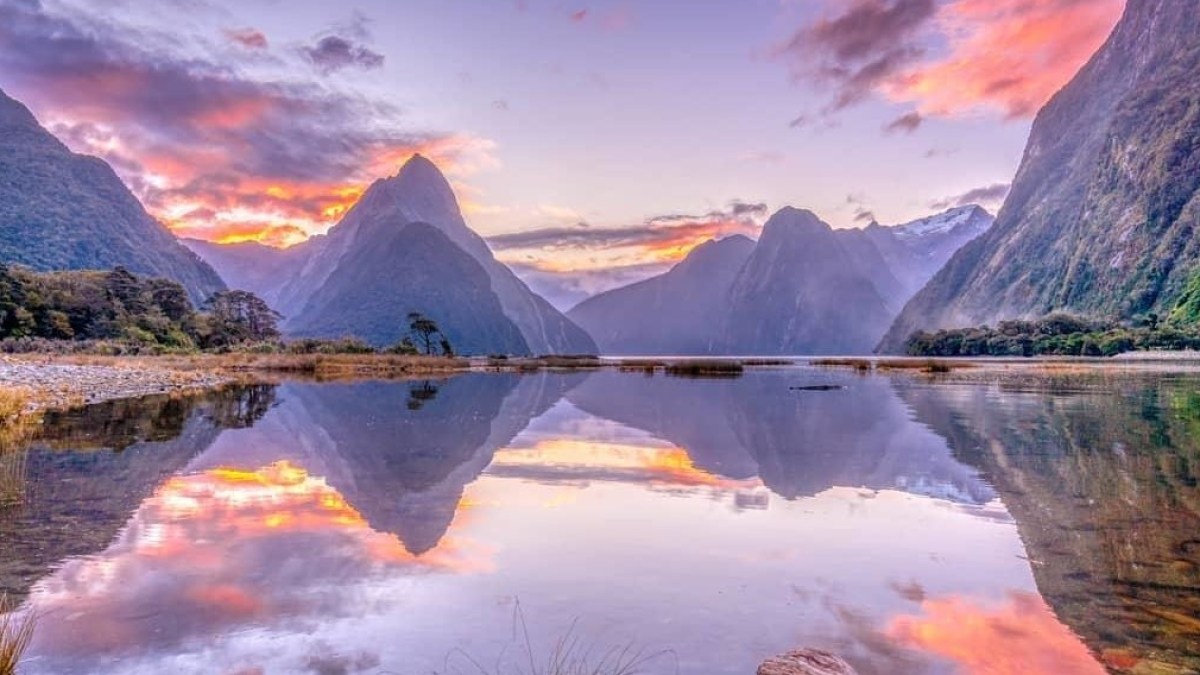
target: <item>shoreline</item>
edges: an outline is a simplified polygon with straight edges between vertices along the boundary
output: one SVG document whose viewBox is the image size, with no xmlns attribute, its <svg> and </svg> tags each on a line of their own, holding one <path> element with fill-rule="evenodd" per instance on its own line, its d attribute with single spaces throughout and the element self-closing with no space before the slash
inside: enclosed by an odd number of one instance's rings
<svg viewBox="0 0 1200 675">
<path fill-rule="evenodd" d="M 739 376 L 743 369 L 793 365 L 891 375 L 907 374 L 949 379 L 995 375 L 1063 375 L 1088 372 L 1200 372 L 1200 352 L 1157 352 L 1110 358 L 1052 357 L 976 357 L 937 358 L 872 356 L 837 358 L 658 357 L 640 358 L 606 357 L 571 357 L 457 358 L 371 354 L 286 355 L 264 354 L 112 356 L 28 354 L 0 356 L 0 388 L 26 392 L 29 412 L 66 409 L 100 402 L 159 394 L 182 394 L 209 390 L 230 384 L 290 379 L 325 381 L 375 380 L 406 380 L 468 373 L 515 373 L 613 370 L 686 376 Z"/>
</svg>

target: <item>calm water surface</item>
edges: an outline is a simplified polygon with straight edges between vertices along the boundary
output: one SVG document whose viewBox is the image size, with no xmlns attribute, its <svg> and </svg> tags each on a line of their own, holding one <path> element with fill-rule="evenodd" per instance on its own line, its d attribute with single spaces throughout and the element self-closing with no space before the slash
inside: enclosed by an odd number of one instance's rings
<svg viewBox="0 0 1200 675">
<path fill-rule="evenodd" d="M 970 385 L 790 368 L 751 372 L 738 379 L 698 380 L 616 373 L 515 375 L 481 374 L 428 382 L 264 385 L 196 399 L 112 403 L 53 417 L 31 453 L 25 506 L 0 512 L 0 586 L 40 616 L 27 673 L 448 673 L 519 672 L 527 644 L 543 656 L 566 634 L 595 651 L 632 644 L 647 650 L 643 673 L 749 674 L 764 657 L 803 645 L 836 650 L 865 673 L 1183 673 L 1200 669 L 1200 379 L 1156 374 L 1038 377 Z M 796 391 L 791 386 L 833 383 L 841 391 Z"/>
</svg>

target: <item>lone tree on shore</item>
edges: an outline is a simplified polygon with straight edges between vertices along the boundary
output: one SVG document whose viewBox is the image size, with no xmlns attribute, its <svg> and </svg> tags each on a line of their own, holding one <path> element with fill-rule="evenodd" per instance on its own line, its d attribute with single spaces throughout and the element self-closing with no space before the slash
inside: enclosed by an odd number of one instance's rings
<svg viewBox="0 0 1200 675">
<path fill-rule="evenodd" d="M 249 292 L 238 290 L 217 292 L 206 303 L 206 308 L 209 312 L 211 333 L 209 340 L 217 346 L 247 342 L 271 341 L 279 339 L 278 321 L 283 317 L 259 297 Z"/>
<path fill-rule="evenodd" d="M 410 312 L 408 316 L 409 326 L 414 342 L 423 348 L 423 353 L 427 355 L 434 355 L 436 348 L 440 347 L 442 355 L 451 356 L 455 353 L 448 339 L 440 329 L 435 321 L 418 312 Z"/>
</svg>

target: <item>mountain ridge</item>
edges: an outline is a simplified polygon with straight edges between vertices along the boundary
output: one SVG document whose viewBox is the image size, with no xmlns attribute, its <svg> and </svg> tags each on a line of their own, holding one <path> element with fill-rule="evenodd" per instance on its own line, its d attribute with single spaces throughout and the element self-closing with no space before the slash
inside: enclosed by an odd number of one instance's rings
<svg viewBox="0 0 1200 675">
<path fill-rule="evenodd" d="M 206 262 L 182 245 L 166 227 L 149 215 L 104 159 L 75 153 L 43 127 L 29 109 L 0 90 L 0 261 L 24 265 L 38 271 L 126 268 L 135 274 L 172 279 L 184 285 L 195 305 L 200 305 L 214 293 L 227 288 L 221 278 Z"/>
<path fill-rule="evenodd" d="M 987 234 L 960 250 L 939 274 L 909 302 L 879 346 L 882 351 L 901 351 L 907 338 L 915 331 L 980 325 L 1013 318 L 1033 318 L 1057 311 L 1125 319 L 1153 311 L 1165 314 L 1190 277 L 1200 269 L 1200 244 L 1193 235 L 1200 224 L 1200 150 L 1192 140 L 1200 136 L 1200 84 L 1194 74 L 1200 69 L 1200 15 L 1189 0 L 1130 0 L 1112 35 L 1080 72 L 1042 108 L 1035 120 L 1019 170 L 996 224 Z"/>
<path fill-rule="evenodd" d="M 929 218 L 942 218 L 939 227 L 902 239 L 903 228 L 922 221 L 896 226 L 872 225 L 866 228 L 834 230 L 811 211 L 786 206 L 769 219 L 759 242 L 740 235 L 702 244 L 666 273 L 591 297 L 568 311 L 568 315 L 593 335 L 604 353 L 632 355 L 775 354 L 819 351 L 848 353 L 870 351 L 907 300 L 958 247 L 991 225 L 991 215 L 974 205 L 949 210 Z M 771 285 L 776 289 L 766 310 L 755 313 L 755 304 L 763 305 L 761 290 Z M 759 256 L 761 269 L 745 274 L 743 270 L 753 254 Z M 822 254 L 808 255 L 805 248 L 823 246 Z M 743 286 L 735 296 L 734 281 L 744 274 Z M 793 252 L 772 260 L 785 245 Z M 806 324 L 823 323 L 814 334 Z M 836 294 L 846 286 L 854 289 L 851 294 Z M 800 336 L 800 341 L 787 342 L 789 336 Z M 835 337 L 828 341 L 816 333 Z M 851 321 L 839 321 L 844 313 Z M 809 277 L 823 275 L 821 282 Z"/>
</svg>

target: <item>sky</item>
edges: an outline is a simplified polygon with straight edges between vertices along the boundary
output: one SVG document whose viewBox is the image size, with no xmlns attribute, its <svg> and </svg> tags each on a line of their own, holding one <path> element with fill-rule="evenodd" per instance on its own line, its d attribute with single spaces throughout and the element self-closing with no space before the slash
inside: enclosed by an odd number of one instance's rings
<svg viewBox="0 0 1200 675">
<path fill-rule="evenodd" d="M 998 208 L 1019 162 L 1034 113 L 1100 46 L 1121 14 L 1122 0 L 287 0 L 0 0 L 0 89 L 23 102 L 73 150 L 105 157 L 153 214 L 183 237 L 293 245 L 334 225 L 372 180 L 392 175 L 416 151 L 432 158 L 451 179 L 468 221 L 524 279 L 559 305 L 662 271 L 706 239 L 737 233 L 755 236 L 770 213 L 786 205 L 812 209 L 835 227 L 905 222 L 963 202 Z"/>
</svg>

